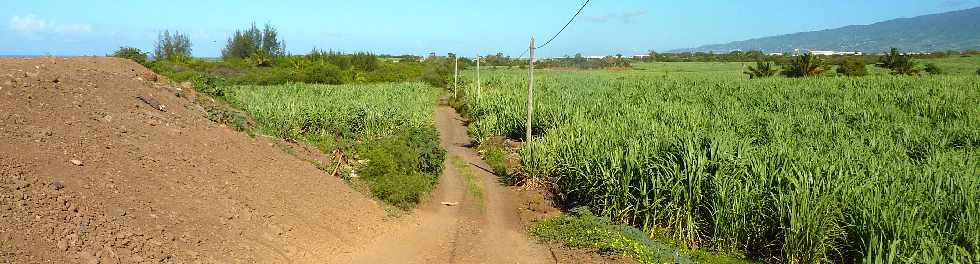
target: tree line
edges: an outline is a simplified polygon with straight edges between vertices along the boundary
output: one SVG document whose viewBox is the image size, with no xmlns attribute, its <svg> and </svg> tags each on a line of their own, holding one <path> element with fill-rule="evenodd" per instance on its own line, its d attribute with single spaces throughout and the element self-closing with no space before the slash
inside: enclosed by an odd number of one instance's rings
<svg viewBox="0 0 980 264">
<path fill-rule="evenodd" d="M 133 47 L 121 47 L 109 56 L 131 59 L 177 81 L 195 81 L 205 83 L 216 83 L 269 85 L 293 82 L 328 84 L 416 81 L 425 81 L 434 85 L 443 84 L 451 77 L 451 65 L 443 60 L 422 60 L 415 56 L 385 56 L 361 52 L 348 54 L 314 48 L 308 54 L 296 55 L 286 53 L 286 43 L 281 37 L 277 28 L 269 24 L 260 27 L 253 22 L 250 26 L 237 30 L 228 38 L 219 60 L 197 59 L 192 56 L 193 46 L 188 33 L 167 30 L 160 33 L 156 41 L 152 52 L 145 52 Z"/>
<path fill-rule="evenodd" d="M 751 78 L 763 78 L 770 77 L 780 74 L 793 78 L 818 76 L 832 69 L 837 64 L 837 73 L 844 76 L 864 76 L 868 74 L 866 58 L 862 56 L 840 60 L 835 64 L 829 63 L 820 56 L 807 53 L 792 58 L 788 63 L 782 63 L 782 69 L 776 69 L 777 62 L 765 59 L 757 61 L 755 66 L 751 66 L 744 72 Z M 873 66 L 888 69 L 894 75 L 906 75 L 910 76 L 919 75 L 924 71 L 929 74 L 943 74 L 944 72 L 938 65 L 930 63 L 921 68 L 912 55 L 903 53 L 897 48 L 892 48 L 889 53 L 879 56 Z"/>
</svg>

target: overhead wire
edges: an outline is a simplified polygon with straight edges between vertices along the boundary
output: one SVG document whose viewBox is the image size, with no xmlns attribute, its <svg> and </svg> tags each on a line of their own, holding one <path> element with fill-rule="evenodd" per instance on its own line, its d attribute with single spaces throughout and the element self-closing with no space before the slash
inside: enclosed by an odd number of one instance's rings
<svg viewBox="0 0 980 264">
<path fill-rule="evenodd" d="M 535 49 L 539 49 L 544 47 L 548 45 L 558 37 L 563 31 L 567 29 L 570 24 L 578 17 L 591 1 L 592 0 L 586 0 L 585 2 L 564 26 L 546 42 L 539 46 L 535 47 Z M 523 53 L 516 59 L 520 60 L 528 53 L 529 49 L 525 49 Z"/>
</svg>

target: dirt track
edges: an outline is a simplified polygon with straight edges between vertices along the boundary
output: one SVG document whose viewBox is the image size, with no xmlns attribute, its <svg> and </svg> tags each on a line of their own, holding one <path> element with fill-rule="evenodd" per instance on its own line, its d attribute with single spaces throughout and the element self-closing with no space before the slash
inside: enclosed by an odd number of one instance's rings
<svg viewBox="0 0 980 264">
<path fill-rule="evenodd" d="M 525 235 L 524 228 L 513 193 L 496 182 L 496 177 L 480 168 L 489 168 L 474 150 L 466 147 L 470 140 L 460 118 L 453 109 L 443 104 L 437 110 L 435 116 L 442 146 L 448 152 L 444 171 L 438 187 L 429 199 L 413 214 L 393 222 L 390 231 L 370 242 L 359 246 L 352 251 L 332 258 L 330 263 L 556 263 L 547 246 L 532 241 Z M 471 171 L 476 183 L 482 189 L 482 199 L 468 193 L 468 188 L 464 172 L 456 165 L 460 160 L 465 164 L 463 169 Z M 442 202 L 460 203 L 456 206 L 445 206 Z"/>
</svg>

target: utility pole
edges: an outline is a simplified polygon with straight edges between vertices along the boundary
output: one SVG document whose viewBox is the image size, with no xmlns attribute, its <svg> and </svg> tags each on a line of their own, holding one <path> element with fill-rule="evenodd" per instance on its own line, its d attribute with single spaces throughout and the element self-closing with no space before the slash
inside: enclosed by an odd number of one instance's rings
<svg viewBox="0 0 980 264">
<path fill-rule="evenodd" d="M 480 78 L 480 63 L 481 57 L 478 55 L 476 58 L 476 65 L 477 69 L 476 73 L 477 93 L 477 97 L 479 103 L 481 96 L 482 92 Z"/>
<path fill-rule="evenodd" d="M 453 99 L 457 99 L 457 97 L 459 94 L 458 90 L 459 82 L 459 56 L 454 55 L 453 53 L 453 58 L 455 58 L 455 62 L 453 64 Z"/>
<path fill-rule="evenodd" d="M 532 124 L 533 104 L 534 68 L 534 64 L 535 42 L 533 35 L 530 40 L 529 51 L 530 56 L 529 59 L 529 64 L 528 71 L 529 69 L 528 82 L 527 105 L 527 113 L 526 136 L 525 143 L 528 147 L 529 153 L 531 150 L 530 145 L 532 137 Z"/>
</svg>

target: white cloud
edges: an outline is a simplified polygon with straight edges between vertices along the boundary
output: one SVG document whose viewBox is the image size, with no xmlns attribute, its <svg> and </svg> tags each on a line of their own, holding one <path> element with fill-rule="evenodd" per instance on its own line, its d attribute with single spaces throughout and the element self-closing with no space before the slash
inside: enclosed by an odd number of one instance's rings
<svg viewBox="0 0 980 264">
<path fill-rule="evenodd" d="M 54 21 L 40 19 L 33 15 L 28 15 L 24 16 L 12 16 L 9 22 L 9 28 L 14 31 L 29 33 L 42 32 L 67 33 L 88 33 L 93 31 L 92 25 L 86 24 L 60 24 Z"/>
</svg>

